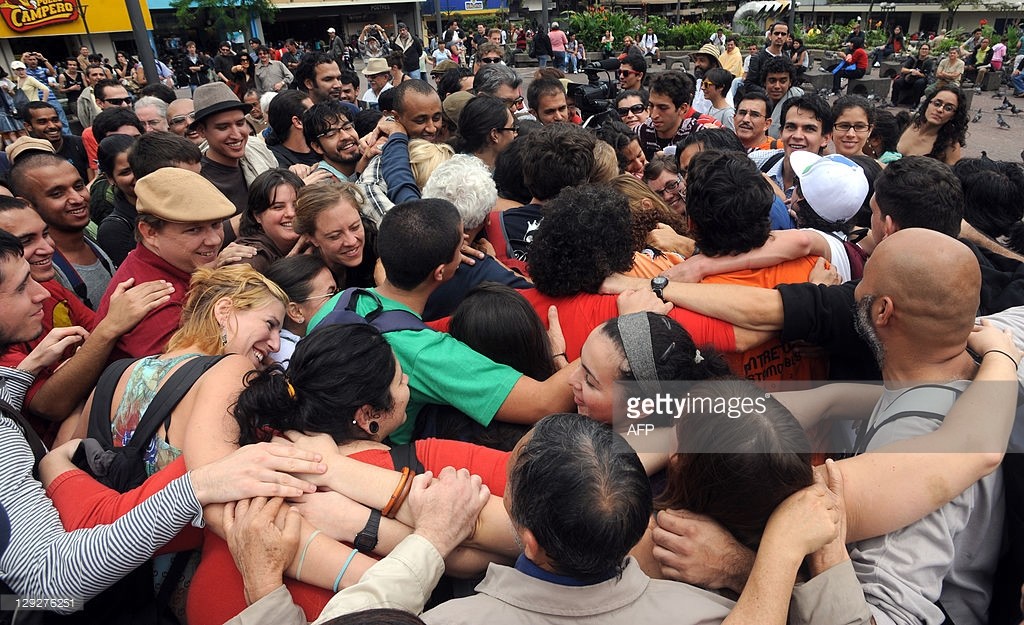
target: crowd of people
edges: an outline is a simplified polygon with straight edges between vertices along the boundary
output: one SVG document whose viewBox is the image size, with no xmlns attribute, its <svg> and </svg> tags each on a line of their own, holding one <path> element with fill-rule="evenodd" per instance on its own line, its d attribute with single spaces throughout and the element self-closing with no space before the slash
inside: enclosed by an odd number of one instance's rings
<svg viewBox="0 0 1024 625">
<path fill-rule="evenodd" d="M 642 36 L 622 51 L 613 118 L 589 129 L 559 67 L 539 67 L 529 85 L 504 60 L 502 42 L 478 41 L 470 68 L 444 60 L 420 75 L 421 42 L 400 23 L 393 38 L 372 23 L 357 38 L 366 66 L 356 73 L 345 44 L 276 59 L 260 42 L 239 56 L 226 41 L 210 65 L 191 42 L 185 45 L 191 99 L 84 58 L 75 133 L 44 90 L 17 110 L 28 134 L 12 138 L 0 162 L 0 594 L 16 597 L 15 618 L 39 604 L 98 623 L 131 616 L 149 622 L 220 624 L 545 622 L 758 623 L 987 623 L 1020 620 L 1024 564 L 1012 556 L 1021 534 L 1021 467 L 1003 455 L 1023 445 L 1014 429 L 1024 335 L 1024 171 L 1018 163 L 962 158 L 967 114 L 960 87 L 940 85 L 903 121 L 858 95 L 829 101 L 798 87 L 798 57 L 777 54 L 789 31 L 773 25 L 769 44 L 744 63 L 734 37 L 710 41 L 694 55 L 694 73 L 654 69 L 657 43 Z M 695 409 L 665 423 L 649 408 L 627 419 L 623 392 L 656 399 L 685 385 L 695 393 L 762 409 L 728 417 Z M 660 446 L 637 450 L 636 418 L 649 419 Z M 797 382 L 810 390 L 766 394 L 758 384 Z M 569 36 L 551 55 L 568 72 Z"/>
</svg>

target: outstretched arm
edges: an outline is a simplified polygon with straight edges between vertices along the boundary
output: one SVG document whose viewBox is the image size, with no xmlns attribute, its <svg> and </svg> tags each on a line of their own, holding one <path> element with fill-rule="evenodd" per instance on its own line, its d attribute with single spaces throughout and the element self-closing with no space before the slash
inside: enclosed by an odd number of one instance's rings
<svg viewBox="0 0 1024 625">
<path fill-rule="evenodd" d="M 977 328 L 969 341 L 970 348 L 983 356 L 981 365 L 972 383 L 956 402 L 937 430 L 928 434 L 890 444 L 872 452 L 838 462 L 843 473 L 847 502 L 850 542 L 885 534 L 908 525 L 952 500 L 974 483 L 997 468 L 1004 454 L 1015 414 L 1018 387 L 1017 366 L 1021 357 L 1009 334 L 986 324 Z"/>
</svg>

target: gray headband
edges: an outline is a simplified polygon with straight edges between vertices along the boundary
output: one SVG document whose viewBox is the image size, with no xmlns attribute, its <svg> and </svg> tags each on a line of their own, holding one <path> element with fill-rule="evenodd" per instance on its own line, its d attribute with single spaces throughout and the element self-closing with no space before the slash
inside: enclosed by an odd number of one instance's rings
<svg viewBox="0 0 1024 625">
<path fill-rule="evenodd" d="M 649 395 L 656 395 L 661 389 L 654 358 L 650 324 L 647 312 L 640 312 L 618 317 L 616 321 L 629 367 L 641 389 Z"/>
</svg>

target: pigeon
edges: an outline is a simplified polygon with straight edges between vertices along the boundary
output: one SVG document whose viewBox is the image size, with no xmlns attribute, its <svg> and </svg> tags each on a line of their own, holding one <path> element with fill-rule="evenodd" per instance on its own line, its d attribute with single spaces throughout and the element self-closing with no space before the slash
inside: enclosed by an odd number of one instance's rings
<svg viewBox="0 0 1024 625">
<path fill-rule="evenodd" d="M 1011 104 L 1010 107 L 1010 112 L 1015 116 L 1021 113 L 1022 111 L 1013 104 Z"/>
<path fill-rule="evenodd" d="M 999 111 L 1006 110 L 1013 106 L 1005 96 L 1004 96 L 1002 105 L 993 109 Z"/>
<path fill-rule="evenodd" d="M 1011 127 L 1004 119 L 1001 114 L 997 113 L 997 123 L 1000 128 L 1006 129 L 1010 129 Z"/>
<path fill-rule="evenodd" d="M 983 109 L 979 108 L 976 114 L 972 119 L 972 123 L 976 123 L 980 121 L 982 117 L 982 110 Z"/>
<path fill-rule="evenodd" d="M 1023 162 L 1024 160 L 1024 150 L 1022 150 L 1020 155 L 1022 160 Z"/>
<path fill-rule="evenodd" d="M 982 149 L 981 153 L 981 157 L 980 160 L 991 161 L 991 160 L 988 156 L 986 151 Z"/>
</svg>

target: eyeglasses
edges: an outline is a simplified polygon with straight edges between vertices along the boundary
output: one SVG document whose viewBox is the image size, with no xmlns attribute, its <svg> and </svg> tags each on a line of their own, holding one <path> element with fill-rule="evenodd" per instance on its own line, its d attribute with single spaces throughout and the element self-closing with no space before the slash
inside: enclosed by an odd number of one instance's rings
<svg viewBox="0 0 1024 625">
<path fill-rule="evenodd" d="M 518 125 L 514 125 L 510 127 L 507 127 L 495 128 L 495 130 L 503 132 L 504 131 L 509 131 L 514 133 L 518 133 L 520 130 L 520 126 Z"/>
<path fill-rule="evenodd" d="M 852 129 L 855 133 L 860 134 L 868 132 L 872 127 L 868 124 L 864 123 L 854 124 L 846 123 L 835 123 L 833 128 L 841 134 L 844 134 L 848 132 Z"/>
<path fill-rule="evenodd" d="M 314 138 L 318 140 L 324 138 L 333 138 L 341 132 L 350 132 L 354 127 L 354 123 L 348 122 L 336 127 L 332 127 Z"/>
<path fill-rule="evenodd" d="M 753 120 L 757 120 L 765 116 L 759 112 L 751 110 L 745 109 L 738 109 L 735 113 L 736 118 L 748 117 Z"/>
<path fill-rule="evenodd" d="M 309 301 L 321 300 L 328 299 L 338 294 L 338 290 L 335 286 L 335 288 L 329 290 L 328 293 L 322 295 L 310 296 L 306 298 L 300 300 L 296 300 L 296 303 L 301 303 Z"/>
<path fill-rule="evenodd" d="M 165 120 L 158 118 L 157 119 L 147 120 L 140 120 L 140 122 L 144 127 L 149 128 L 158 128 Z"/>
<path fill-rule="evenodd" d="M 624 78 L 628 77 L 632 75 L 639 75 L 642 73 L 637 71 L 631 70 L 619 70 L 617 73 L 619 77 L 623 77 Z"/>
<path fill-rule="evenodd" d="M 498 63 L 502 61 L 502 58 L 498 57 L 484 57 L 478 60 L 482 63 L 488 63 L 486 64 L 494 63 Z"/>
<path fill-rule="evenodd" d="M 520 108 L 524 100 L 525 99 L 521 96 L 513 99 L 505 99 L 503 100 L 511 111 L 515 112 Z"/>
<path fill-rule="evenodd" d="M 937 100 L 932 100 L 929 105 L 936 108 L 939 108 L 948 113 L 951 113 L 957 110 L 957 106 Z"/>
<path fill-rule="evenodd" d="M 641 103 L 637 103 L 628 107 L 620 107 L 616 109 L 616 110 L 620 117 L 624 117 L 631 113 L 637 115 L 641 113 L 647 109 L 647 106 Z"/>
<path fill-rule="evenodd" d="M 173 117 L 169 120 L 170 125 L 175 126 L 180 125 L 186 123 L 190 123 L 195 120 L 195 116 L 194 112 L 185 115 L 181 115 Z"/>
<path fill-rule="evenodd" d="M 115 106 L 121 106 L 130 105 L 133 101 L 133 97 L 129 95 L 129 96 L 121 98 L 105 98 L 100 100 Z"/>
<path fill-rule="evenodd" d="M 675 193 L 680 190 L 682 183 L 683 183 L 682 176 L 678 175 L 675 180 L 667 182 L 663 188 L 659 190 L 655 189 L 653 191 L 659 195 L 664 195 L 667 193 Z"/>
</svg>

